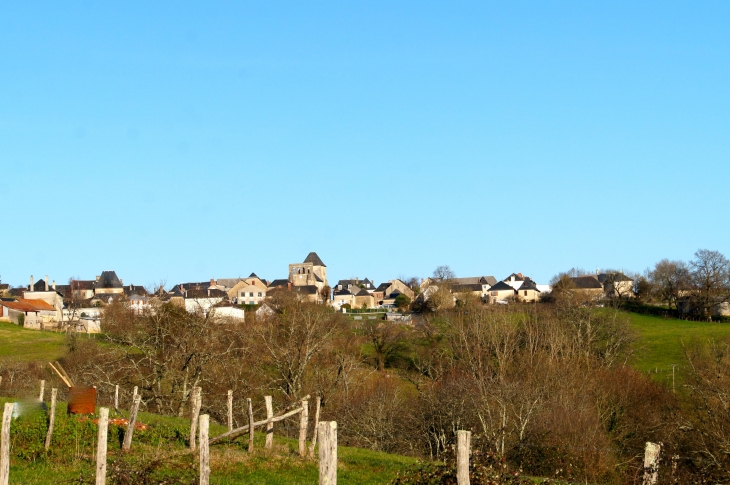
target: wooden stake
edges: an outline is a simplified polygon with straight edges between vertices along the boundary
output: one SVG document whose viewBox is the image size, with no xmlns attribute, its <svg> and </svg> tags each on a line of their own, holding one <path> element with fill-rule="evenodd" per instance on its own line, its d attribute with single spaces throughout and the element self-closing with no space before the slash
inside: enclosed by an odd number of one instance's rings
<svg viewBox="0 0 730 485">
<path fill-rule="evenodd" d="M 9 480 L 10 450 L 10 430 L 14 403 L 5 403 L 2 421 L 2 428 L 0 438 L 0 485 L 8 485 Z"/>
<path fill-rule="evenodd" d="M 54 362 L 57 368 L 58 368 L 65 378 L 65 380 L 69 383 L 69 387 L 74 387 L 74 383 L 73 381 L 65 370 L 58 361 Z"/>
<path fill-rule="evenodd" d="M 658 480 L 659 462 L 661 447 L 661 443 L 646 442 L 645 448 L 644 467 L 644 475 L 642 485 L 652 485 L 656 484 Z"/>
<path fill-rule="evenodd" d="M 141 399 L 141 395 L 137 395 L 135 398 L 131 409 L 127 427 L 124 437 L 122 449 L 125 451 L 130 451 L 132 439 L 136 422 L 137 415 Z"/>
<path fill-rule="evenodd" d="M 316 400 L 315 415 L 315 419 L 313 428 L 313 432 L 312 441 L 309 448 L 309 454 L 310 458 L 314 458 L 314 453 L 317 441 L 318 431 L 317 433 L 319 423 L 320 415 L 320 411 L 321 397 L 317 396 Z"/>
<path fill-rule="evenodd" d="M 334 420 L 329 422 L 321 422 L 318 429 L 319 439 L 319 485 L 336 485 L 337 481 L 337 424 Z"/>
<path fill-rule="evenodd" d="M 201 397 L 201 387 L 195 387 L 191 395 L 191 415 L 190 442 L 190 450 L 195 452 L 196 446 L 196 430 L 198 423 L 202 400 Z"/>
<path fill-rule="evenodd" d="M 282 410 L 279 415 L 254 423 L 254 426 L 260 426 L 265 424 L 278 422 L 302 411 L 302 408 L 291 409 L 297 405 L 298 401 L 296 401 Z M 224 433 L 211 439 L 210 442 L 211 445 L 224 440 L 232 440 L 237 438 L 248 432 L 249 426 L 248 424 L 232 431 Z M 306 395 L 299 401 L 302 401 L 309 399 L 310 395 Z"/>
<path fill-rule="evenodd" d="M 73 387 L 72 382 L 65 377 L 54 365 L 49 362 L 49 365 L 56 373 L 64 383 L 69 388 Z"/>
<path fill-rule="evenodd" d="M 227 403 L 228 407 L 228 430 L 229 432 L 233 430 L 233 392 L 232 390 L 228 390 L 228 399 Z"/>
<path fill-rule="evenodd" d="M 247 398 L 247 408 L 249 423 L 249 439 L 248 452 L 252 453 L 254 449 L 254 434 L 255 426 L 252 405 L 252 400 L 249 398 Z"/>
<path fill-rule="evenodd" d="M 300 416 L 299 443 L 299 454 L 301 457 L 305 457 L 307 453 L 306 441 L 308 424 L 308 401 L 302 401 L 302 412 Z"/>
<path fill-rule="evenodd" d="M 57 398 L 57 388 L 52 388 L 51 401 L 50 410 L 49 425 L 45 442 L 45 448 L 47 451 L 50 447 L 53 431 L 55 420 L 55 413 Z"/>
<path fill-rule="evenodd" d="M 457 455 L 456 459 L 457 463 L 457 485 L 470 485 L 469 468 L 470 442 L 471 435 L 470 431 L 459 430 L 457 433 Z"/>
<path fill-rule="evenodd" d="M 138 394 L 138 386 L 134 386 L 133 391 L 132 401 L 133 403 Z"/>
<path fill-rule="evenodd" d="M 109 410 L 105 407 L 100 408 L 98 424 L 98 439 L 96 461 L 96 485 L 105 485 L 106 478 L 107 442 L 108 418 Z"/>
<path fill-rule="evenodd" d="M 115 413 L 119 412 L 118 411 L 119 395 L 119 385 L 116 385 L 115 388 L 114 407 Z"/>
<path fill-rule="evenodd" d="M 274 423 L 270 421 L 267 423 L 266 434 L 265 449 L 271 449 L 273 445 L 273 433 Z M 265 403 L 267 416 L 267 420 L 269 420 L 273 417 L 273 413 L 272 396 L 265 396 Z"/>
<path fill-rule="evenodd" d="M 42 402 L 43 402 L 44 397 L 45 385 L 45 380 L 41 380 L 40 382 L 40 386 L 39 401 Z"/>
<path fill-rule="evenodd" d="M 209 439 L 209 416 L 205 414 L 199 417 L 199 433 L 200 449 L 199 462 L 200 474 L 199 485 L 209 485 L 210 467 L 210 462 L 209 447 L 208 443 Z"/>
</svg>

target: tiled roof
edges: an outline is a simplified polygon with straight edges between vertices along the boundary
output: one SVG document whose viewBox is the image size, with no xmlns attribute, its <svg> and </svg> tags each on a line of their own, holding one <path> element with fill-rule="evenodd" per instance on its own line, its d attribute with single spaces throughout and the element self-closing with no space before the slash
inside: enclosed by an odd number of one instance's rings
<svg viewBox="0 0 730 485">
<path fill-rule="evenodd" d="M 117 275 L 114 271 L 103 271 L 99 279 L 96 283 L 96 288 L 122 288 L 122 284 Z"/>
<path fill-rule="evenodd" d="M 30 311 L 53 311 L 57 310 L 53 306 L 42 300 L 34 299 L 18 299 L 18 301 L 0 301 L 0 305 L 19 311 L 27 312 Z"/>
<path fill-rule="evenodd" d="M 501 291 L 510 290 L 514 291 L 514 288 L 506 283 L 502 281 L 498 282 L 489 288 L 489 291 Z"/>
<path fill-rule="evenodd" d="M 311 263 L 316 266 L 321 266 L 326 267 L 326 266 L 315 252 L 310 252 L 304 261 L 304 263 Z"/>
<path fill-rule="evenodd" d="M 574 284 L 577 289 L 601 289 L 603 288 L 601 284 L 595 276 L 581 276 L 571 278 Z"/>
</svg>

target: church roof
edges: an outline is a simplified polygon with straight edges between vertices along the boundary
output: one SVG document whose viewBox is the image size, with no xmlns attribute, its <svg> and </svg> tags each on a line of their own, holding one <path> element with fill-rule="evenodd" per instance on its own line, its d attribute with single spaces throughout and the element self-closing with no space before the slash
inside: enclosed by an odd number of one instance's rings
<svg viewBox="0 0 730 485">
<path fill-rule="evenodd" d="M 119 279 L 115 271 L 103 271 L 96 285 L 97 288 L 122 288 L 122 284 Z"/>
<path fill-rule="evenodd" d="M 304 261 L 304 263 L 311 263 L 316 266 L 321 266 L 326 267 L 326 266 L 315 252 L 310 252 Z"/>
</svg>

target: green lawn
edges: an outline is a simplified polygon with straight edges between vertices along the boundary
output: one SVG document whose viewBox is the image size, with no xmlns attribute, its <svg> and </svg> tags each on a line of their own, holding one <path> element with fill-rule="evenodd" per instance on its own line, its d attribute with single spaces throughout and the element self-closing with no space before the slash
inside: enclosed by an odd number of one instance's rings
<svg viewBox="0 0 730 485">
<path fill-rule="evenodd" d="M 10 359 L 19 361 L 30 362 L 38 361 L 43 362 L 56 360 L 62 357 L 67 351 L 65 335 L 48 331 L 26 329 L 11 323 L 0 322 L 0 359 Z"/>
<path fill-rule="evenodd" d="M 686 321 L 632 313 L 626 313 L 630 318 L 631 326 L 637 333 L 639 338 L 634 348 L 636 356 L 634 364 L 638 369 L 645 371 L 657 371 L 671 374 L 671 364 L 677 364 L 681 367 L 685 362 L 683 350 L 683 345 L 706 342 L 712 339 L 720 339 L 727 338 L 730 334 L 730 324 L 726 323 Z"/>
</svg>

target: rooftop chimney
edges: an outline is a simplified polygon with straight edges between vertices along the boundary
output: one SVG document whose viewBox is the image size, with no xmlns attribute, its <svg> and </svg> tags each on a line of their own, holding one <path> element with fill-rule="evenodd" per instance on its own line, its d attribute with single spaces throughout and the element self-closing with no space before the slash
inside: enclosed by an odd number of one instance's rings
<svg viewBox="0 0 730 485">
<path fill-rule="evenodd" d="M 210 281 L 210 285 L 212 286 L 216 286 L 216 282 L 215 279 L 211 278 Z"/>
<path fill-rule="evenodd" d="M 123 287 L 123 279 L 120 278 L 120 283 Z"/>
<path fill-rule="evenodd" d="M 33 285 L 34 287 L 34 278 L 32 274 L 30 277 L 30 282 L 29 291 L 33 291 L 34 290 Z"/>
<path fill-rule="evenodd" d="M 95 280 L 96 280 L 97 283 L 100 279 L 100 276 L 96 276 Z"/>
<path fill-rule="evenodd" d="M 45 275 L 45 291 L 47 292 L 49 288 L 48 279 L 48 275 Z"/>
<path fill-rule="evenodd" d="M 54 279 L 52 282 L 52 286 L 53 290 L 56 290 L 56 283 Z"/>
</svg>

